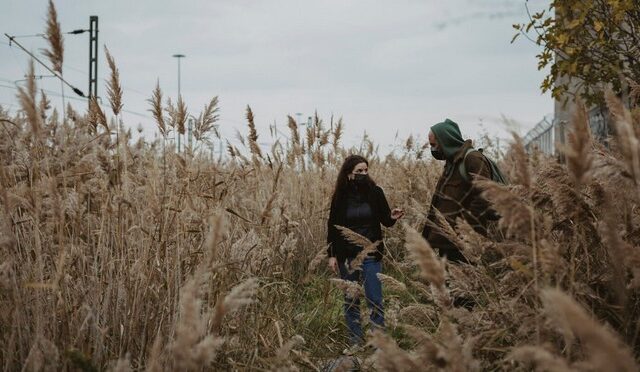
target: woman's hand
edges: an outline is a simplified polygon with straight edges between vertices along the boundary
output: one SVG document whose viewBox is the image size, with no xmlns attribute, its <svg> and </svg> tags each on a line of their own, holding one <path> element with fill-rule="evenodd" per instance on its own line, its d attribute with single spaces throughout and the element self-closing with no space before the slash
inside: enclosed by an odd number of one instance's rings
<svg viewBox="0 0 640 372">
<path fill-rule="evenodd" d="M 394 208 L 391 212 L 391 218 L 395 220 L 397 220 L 401 218 L 405 215 L 405 213 L 402 209 L 398 208 Z"/>
<path fill-rule="evenodd" d="M 338 266 L 337 259 L 334 257 L 330 257 L 328 261 L 328 265 L 331 270 L 336 274 L 338 274 Z"/>
</svg>

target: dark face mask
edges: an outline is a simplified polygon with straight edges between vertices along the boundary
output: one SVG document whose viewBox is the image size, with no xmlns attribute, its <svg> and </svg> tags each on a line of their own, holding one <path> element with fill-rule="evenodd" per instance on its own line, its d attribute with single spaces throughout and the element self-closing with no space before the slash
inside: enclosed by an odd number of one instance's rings
<svg viewBox="0 0 640 372">
<path fill-rule="evenodd" d="M 437 149 L 435 150 L 431 150 L 432 157 L 437 160 L 445 160 L 445 156 L 443 152 L 441 150 Z"/>
<path fill-rule="evenodd" d="M 354 174 L 354 176 L 353 181 L 355 185 L 362 186 L 367 185 L 368 181 L 368 175 L 366 174 Z"/>
</svg>

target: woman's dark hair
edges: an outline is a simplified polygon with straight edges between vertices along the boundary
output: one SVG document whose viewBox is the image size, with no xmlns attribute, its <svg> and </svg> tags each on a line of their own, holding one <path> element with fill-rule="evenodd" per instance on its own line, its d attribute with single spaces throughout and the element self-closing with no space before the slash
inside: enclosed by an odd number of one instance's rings
<svg viewBox="0 0 640 372">
<path fill-rule="evenodd" d="M 349 186 L 348 176 L 358 164 L 363 163 L 367 164 L 367 168 L 370 165 L 367 159 L 359 155 L 349 155 L 344 161 L 342 165 L 338 174 L 332 198 L 332 205 L 337 202 L 341 201 L 347 190 Z M 369 177 L 367 177 L 369 182 L 368 181 L 369 191 L 376 185 L 374 181 Z"/>
</svg>

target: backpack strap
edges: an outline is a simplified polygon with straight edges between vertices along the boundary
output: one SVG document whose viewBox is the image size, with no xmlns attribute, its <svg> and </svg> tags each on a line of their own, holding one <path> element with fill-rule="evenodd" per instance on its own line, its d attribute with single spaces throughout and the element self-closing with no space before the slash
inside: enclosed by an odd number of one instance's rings
<svg viewBox="0 0 640 372">
<path fill-rule="evenodd" d="M 462 160 L 459 164 L 458 167 L 459 172 L 461 176 L 465 182 L 470 182 L 470 178 L 468 172 L 467 173 L 465 162 L 468 155 L 470 153 L 474 151 L 478 151 L 482 153 L 482 149 L 478 150 L 477 150 L 473 148 L 468 148 L 470 149 L 467 149 Z"/>
<path fill-rule="evenodd" d="M 473 148 L 468 148 L 470 149 L 467 149 L 462 160 L 458 166 L 459 172 L 461 176 L 465 182 L 471 182 L 470 177 L 466 169 L 466 167 L 465 162 L 467 157 L 471 152 L 476 151 L 483 155 L 483 156 L 485 160 L 489 160 L 485 157 L 484 157 L 483 150 L 482 148 L 477 149 Z M 490 169 L 493 176 L 493 172 L 494 173 L 492 168 L 490 166 Z M 491 161 L 488 162 L 491 163 Z"/>
</svg>

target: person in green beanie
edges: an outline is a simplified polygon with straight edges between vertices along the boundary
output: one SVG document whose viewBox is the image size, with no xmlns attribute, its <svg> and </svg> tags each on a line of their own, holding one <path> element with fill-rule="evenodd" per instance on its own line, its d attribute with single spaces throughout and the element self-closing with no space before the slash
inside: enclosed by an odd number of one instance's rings
<svg viewBox="0 0 640 372">
<path fill-rule="evenodd" d="M 440 255 L 453 262 L 468 262 L 458 247 L 446 235 L 438 226 L 436 210 L 440 212 L 449 224 L 454 227 L 458 218 L 463 218 L 479 233 L 486 235 L 487 220 L 492 219 L 488 202 L 481 197 L 481 191 L 471 183 L 476 177 L 491 178 L 491 165 L 482 153 L 473 148 L 472 140 L 463 140 L 458 124 L 448 118 L 442 122 L 431 126 L 429 134 L 429 141 L 433 158 L 445 162 L 444 169 L 433 194 L 427 221 L 422 232 L 423 236 Z"/>
</svg>

